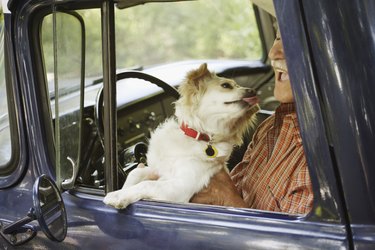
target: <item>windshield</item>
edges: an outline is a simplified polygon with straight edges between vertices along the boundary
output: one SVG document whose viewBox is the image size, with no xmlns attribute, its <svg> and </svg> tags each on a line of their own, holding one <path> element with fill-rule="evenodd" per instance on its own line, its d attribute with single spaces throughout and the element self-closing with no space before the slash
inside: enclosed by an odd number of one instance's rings
<svg viewBox="0 0 375 250">
<path fill-rule="evenodd" d="M 212 0 L 208 1 L 181 2 L 168 4 L 150 4 L 146 6 L 139 6 L 123 10 L 117 10 L 116 19 L 117 64 L 120 69 L 140 65 L 150 65 L 195 59 L 244 59 L 253 60 L 262 58 L 262 52 L 257 27 L 251 6 L 247 1 L 239 0 Z M 195 13 L 193 19 L 191 13 Z"/>
<path fill-rule="evenodd" d="M 125 9 L 116 9 L 115 18 L 116 30 L 116 64 L 119 71 L 126 69 L 143 69 L 151 66 L 183 61 L 204 59 L 206 61 L 210 59 L 219 60 L 260 60 L 264 57 L 258 29 L 256 23 L 254 12 L 248 1 L 240 0 L 210 0 L 206 1 L 188 1 L 165 4 L 155 3 L 150 3 Z M 86 46 L 85 85 L 92 84 L 94 79 L 102 77 L 101 38 L 101 22 L 99 9 L 77 11 L 84 21 L 86 32 Z M 79 80 L 75 79 L 80 67 L 72 68 L 72 63 L 79 61 L 80 53 L 76 53 L 69 57 L 65 57 L 66 61 L 60 64 L 58 70 L 65 75 L 64 79 L 60 79 L 60 95 L 79 89 Z M 43 37 L 43 42 L 50 95 L 54 98 L 53 69 L 52 32 L 47 32 Z M 75 27 L 66 22 L 61 24 L 60 30 L 66 30 L 65 40 L 80 41 L 80 32 L 72 31 Z M 52 31 L 52 17 L 48 16 L 43 23 L 43 29 Z M 70 47 L 62 48 L 67 51 L 71 51 Z M 195 13 L 195 18 L 191 18 L 191 13 Z"/>
<path fill-rule="evenodd" d="M 139 69 L 150 66 L 188 60 L 211 59 L 235 59 L 258 60 L 264 57 L 255 18 L 251 5 L 247 1 L 239 0 L 212 0 L 208 1 L 179 2 L 166 4 L 152 3 L 122 10 L 116 9 L 115 17 L 116 29 L 116 64 L 118 69 Z M 93 77 L 102 71 L 101 51 L 100 10 L 86 10 L 79 12 L 85 20 L 87 35 L 87 57 L 86 74 Z M 191 19 L 191 13 L 196 13 L 195 18 Z"/>
</svg>

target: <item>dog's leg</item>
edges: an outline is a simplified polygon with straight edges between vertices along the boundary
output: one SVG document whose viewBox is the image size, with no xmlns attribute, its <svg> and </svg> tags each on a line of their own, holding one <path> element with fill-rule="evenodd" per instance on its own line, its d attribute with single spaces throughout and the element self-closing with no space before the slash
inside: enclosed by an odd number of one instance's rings
<svg viewBox="0 0 375 250">
<path fill-rule="evenodd" d="M 126 189 L 127 190 L 131 190 L 131 187 L 138 186 L 142 181 L 151 180 L 149 181 L 157 180 L 159 177 L 157 173 L 154 168 L 148 167 L 139 167 L 131 171 L 126 180 L 122 188 L 122 189 L 108 193 L 105 197 L 103 201 L 105 204 L 115 206 L 113 207 L 119 208 L 126 207 L 128 204 L 125 206 L 121 206 L 117 204 L 122 193 L 127 193 Z"/>
<path fill-rule="evenodd" d="M 130 172 L 122 188 L 123 189 L 125 189 L 137 184 L 142 181 L 147 180 L 157 180 L 159 177 L 155 169 L 156 168 L 146 167 L 137 167 L 137 168 Z"/>
<path fill-rule="evenodd" d="M 181 184 L 183 181 L 176 179 L 172 180 L 168 180 L 146 181 L 141 182 L 135 185 L 128 188 L 109 193 L 104 199 L 103 202 L 108 205 L 110 205 L 118 209 L 125 208 L 130 204 L 142 199 L 152 199 L 169 201 L 182 202 L 188 202 L 191 197 L 197 190 L 191 189 L 191 185 L 185 185 Z"/>
</svg>

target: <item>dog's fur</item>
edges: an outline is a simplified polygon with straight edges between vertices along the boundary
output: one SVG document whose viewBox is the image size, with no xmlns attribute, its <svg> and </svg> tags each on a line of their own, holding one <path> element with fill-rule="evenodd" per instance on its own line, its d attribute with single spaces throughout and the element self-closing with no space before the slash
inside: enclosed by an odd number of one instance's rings
<svg viewBox="0 0 375 250">
<path fill-rule="evenodd" d="M 108 193 L 103 202 L 116 208 L 123 208 L 141 199 L 152 199 L 179 202 L 189 202 L 190 198 L 208 184 L 212 176 L 223 168 L 226 168 L 226 163 L 232 151 L 234 146 L 242 143 L 242 136 L 246 129 L 254 122 L 255 114 L 259 109 L 254 92 L 249 91 L 249 89 L 238 86 L 233 80 L 219 77 L 209 71 L 206 64 L 202 64 L 199 69 L 189 72 L 186 79 L 179 88 L 181 96 L 176 103 L 176 118 L 169 118 L 152 133 L 147 154 L 148 167 L 138 167 L 130 173 L 122 189 Z M 217 157 L 209 157 L 205 152 L 208 142 L 201 140 L 197 140 L 184 134 L 180 127 L 182 123 L 188 124 L 190 128 L 210 136 L 210 142 L 218 151 Z"/>
</svg>

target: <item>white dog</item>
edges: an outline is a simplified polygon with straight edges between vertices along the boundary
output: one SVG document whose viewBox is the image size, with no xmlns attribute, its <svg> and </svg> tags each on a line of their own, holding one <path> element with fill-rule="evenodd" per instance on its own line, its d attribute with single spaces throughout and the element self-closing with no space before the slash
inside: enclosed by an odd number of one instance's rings
<svg viewBox="0 0 375 250">
<path fill-rule="evenodd" d="M 241 87 L 232 80 L 219 77 L 209 71 L 206 64 L 202 64 L 199 69 L 189 72 L 186 79 L 181 85 L 179 89 L 181 96 L 176 103 L 176 118 L 169 118 L 152 133 L 147 154 L 148 167 L 138 167 L 130 173 L 122 189 L 108 193 L 103 202 L 116 208 L 123 208 L 141 199 L 152 199 L 179 202 L 189 202 L 190 198 L 208 184 L 212 176 L 223 168 L 226 168 L 226 163 L 235 145 L 242 143 L 242 136 L 245 131 L 254 121 L 255 113 L 259 110 L 258 99 L 253 90 Z"/>
</svg>

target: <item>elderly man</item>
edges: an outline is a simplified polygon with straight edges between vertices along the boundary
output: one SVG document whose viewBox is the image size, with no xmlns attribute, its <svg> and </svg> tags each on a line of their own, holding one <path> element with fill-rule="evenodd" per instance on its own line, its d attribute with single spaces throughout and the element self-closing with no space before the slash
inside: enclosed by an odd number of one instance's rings
<svg viewBox="0 0 375 250">
<path fill-rule="evenodd" d="M 292 91 L 279 32 L 269 53 L 275 73 L 275 81 L 274 96 L 281 104 L 276 110 L 274 114 L 264 121 L 258 128 L 254 135 L 253 139 L 244 155 L 243 159 L 233 170 L 229 175 L 223 170 L 212 178 L 208 187 L 195 195 L 191 201 L 197 203 L 241 207 L 295 214 L 305 214 L 311 210 L 313 202 L 313 192 L 307 165 L 302 145 Z"/>
</svg>

